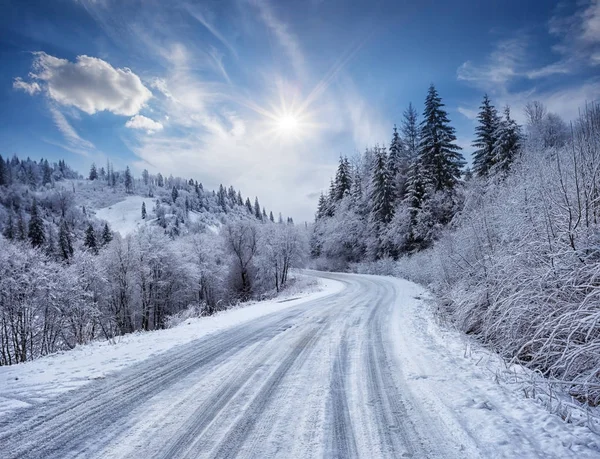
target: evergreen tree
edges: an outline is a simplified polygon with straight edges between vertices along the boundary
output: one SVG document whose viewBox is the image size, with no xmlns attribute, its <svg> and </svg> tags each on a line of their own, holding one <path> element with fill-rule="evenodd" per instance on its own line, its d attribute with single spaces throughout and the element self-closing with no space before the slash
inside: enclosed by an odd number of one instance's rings
<svg viewBox="0 0 600 459">
<path fill-rule="evenodd" d="M 223 212 L 227 212 L 227 208 L 226 199 L 227 193 L 223 185 L 221 184 L 220 184 L 218 193 L 217 194 L 217 201 L 218 205 L 222 208 Z"/>
<path fill-rule="evenodd" d="M 461 178 L 461 169 L 465 163 L 463 156 L 459 153 L 461 149 L 456 143 L 455 129 L 451 126 L 443 104 L 433 84 L 429 88 L 425 103 L 425 107 L 421 124 L 419 149 L 420 171 L 434 191 L 453 190 Z"/>
<path fill-rule="evenodd" d="M 59 241 L 58 241 L 60 253 L 65 260 L 69 260 L 73 255 L 74 251 L 72 243 L 71 235 L 66 220 L 62 219 L 60 223 L 59 230 Z"/>
<path fill-rule="evenodd" d="M 20 210 L 19 209 L 17 220 L 17 230 L 16 235 L 19 241 L 25 241 L 27 237 L 27 230 L 25 222 L 22 211 Z"/>
<path fill-rule="evenodd" d="M 85 246 L 91 250 L 93 254 L 98 254 L 98 246 L 96 238 L 95 231 L 92 224 L 90 223 L 89 222 L 85 235 L 84 246 Z"/>
<path fill-rule="evenodd" d="M 263 206 L 262 213 L 262 220 L 265 221 L 266 221 L 268 217 L 266 211 L 266 210 Z"/>
<path fill-rule="evenodd" d="M 31 217 L 29 223 L 28 236 L 31 243 L 33 247 L 40 247 L 45 241 L 45 235 L 43 223 L 41 216 L 39 215 L 36 198 L 34 198 L 32 203 L 31 212 Z"/>
<path fill-rule="evenodd" d="M 47 160 L 42 161 L 42 185 L 46 185 L 52 182 L 52 170 Z"/>
<path fill-rule="evenodd" d="M 133 179 L 130 171 L 129 166 L 127 166 L 125 172 L 124 183 L 126 192 L 129 193 L 133 191 Z"/>
<path fill-rule="evenodd" d="M 89 180 L 92 181 L 97 180 L 98 178 L 98 174 L 95 163 L 92 163 L 91 168 L 89 174 Z"/>
<path fill-rule="evenodd" d="M 351 184 L 351 170 L 349 162 L 347 158 L 340 156 L 339 166 L 337 170 L 334 184 L 334 188 L 333 192 L 335 201 L 340 201 L 345 195 L 345 194 L 350 192 Z"/>
<path fill-rule="evenodd" d="M 392 199 L 393 201 L 404 196 L 405 190 L 406 177 L 408 172 L 409 163 L 406 154 L 406 152 L 397 129 L 395 124 L 387 162 L 387 166 L 391 181 L 392 193 Z"/>
<path fill-rule="evenodd" d="M 394 197 L 393 184 L 389 173 L 385 148 L 376 147 L 373 168 L 371 174 L 370 202 L 372 219 L 377 223 L 386 224 L 390 222 L 394 213 Z"/>
<path fill-rule="evenodd" d="M 174 186 L 173 186 L 171 195 L 173 204 L 175 204 L 179 195 L 177 188 Z"/>
<path fill-rule="evenodd" d="M 508 171 L 520 151 L 521 145 L 521 130 L 519 125 L 510 117 L 510 109 L 507 105 L 504 112 L 504 119 L 501 120 L 495 133 L 496 141 L 492 153 L 494 160 L 494 168 L 504 173 Z"/>
<path fill-rule="evenodd" d="M 419 149 L 419 139 L 420 141 L 418 122 L 418 113 L 410 102 L 408 108 L 403 112 L 402 133 L 403 143 L 410 163 L 417 157 Z"/>
<path fill-rule="evenodd" d="M 141 213 L 142 219 L 146 220 L 147 213 L 145 203 L 144 201 L 142 204 L 141 211 Z"/>
<path fill-rule="evenodd" d="M 319 199 L 317 211 L 316 216 L 316 220 L 318 220 L 326 216 L 327 214 L 327 201 L 322 191 L 319 198 Z"/>
<path fill-rule="evenodd" d="M 244 202 L 240 191 L 238 191 L 237 196 L 236 204 L 239 206 L 243 206 L 244 204 Z"/>
<path fill-rule="evenodd" d="M 254 212 L 253 209 L 252 204 L 248 196 L 245 203 L 246 209 L 247 207 L 248 212 L 252 214 Z"/>
<path fill-rule="evenodd" d="M 14 212 L 11 208 L 8 213 L 8 216 L 6 224 L 3 229 L 3 234 L 6 239 L 11 240 L 15 239 L 16 235 L 14 217 Z"/>
<path fill-rule="evenodd" d="M 144 169 L 142 173 L 142 178 L 145 186 L 146 184 L 146 187 L 149 183 L 149 173 L 147 169 Z"/>
<path fill-rule="evenodd" d="M 272 212 L 273 211 L 270 211 L 269 216 L 269 220 L 274 223 L 274 216 Z"/>
<path fill-rule="evenodd" d="M 254 213 L 255 217 L 259 220 L 262 220 L 262 216 L 261 209 L 257 196 L 255 199 L 254 208 Z"/>
<path fill-rule="evenodd" d="M 161 173 L 158 173 L 157 176 L 157 184 L 159 187 L 163 187 L 164 185 L 164 179 Z"/>
<path fill-rule="evenodd" d="M 494 157 L 493 150 L 497 140 L 496 136 L 499 125 L 499 119 L 497 111 L 490 101 L 487 94 L 485 94 L 478 116 L 479 125 L 476 127 L 475 132 L 476 137 L 473 145 L 476 149 L 473 154 L 473 171 L 478 177 L 486 177 L 494 164 Z"/>
<path fill-rule="evenodd" d="M 0 186 L 3 186 L 8 184 L 7 174 L 6 169 L 6 165 L 2 156 L 1 154 L 0 157 Z"/>
<path fill-rule="evenodd" d="M 112 241 L 113 237 L 112 233 L 109 228 L 108 223 L 105 223 L 102 234 L 102 245 L 106 245 L 110 243 Z"/>
</svg>

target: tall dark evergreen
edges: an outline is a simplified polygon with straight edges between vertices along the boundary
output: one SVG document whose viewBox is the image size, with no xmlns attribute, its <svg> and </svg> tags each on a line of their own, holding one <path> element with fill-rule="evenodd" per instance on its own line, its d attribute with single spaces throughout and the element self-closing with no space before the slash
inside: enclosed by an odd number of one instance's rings
<svg viewBox="0 0 600 459">
<path fill-rule="evenodd" d="M 112 241 L 113 237 L 112 233 L 109 228 L 108 223 L 105 223 L 103 230 L 101 240 L 102 238 L 102 245 L 106 245 L 110 243 Z"/>
<path fill-rule="evenodd" d="M 145 207 L 145 202 L 142 203 L 141 212 L 141 218 L 145 220 L 147 216 L 146 205 Z"/>
<path fill-rule="evenodd" d="M 98 178 L 98 174 L 95 163 L 92 163 L 89 174 L 89 180 L 92 181 L 97 180 Z"/>
<path fill-rule="evenodd" d="M 15 214 L 14 212 L 11 208 L 8 212 L 8 217 L 4 226 L 2 233 L 6 239 L 8 239 L 12 241 L 16 236 L 15 223 Z"/>
<path fill-rule="evenodd" d="M 85 234 L 84 244 L 93 254 L 98 254 L 98 245 L 94 228 L 92 224 L 90 223 L 87 228 Z"/>
<path fill-rule="evenodd" d="M 504 111 L 504 118 L 500 121 L 495 135 L 496 139 L 493 150 L 494 166 L 496 170 L 503 172 L 507 172 L 518 155 L 521 148 L 521 128 L 510 115 L 510 108 L 507 106 Z"/>
<path fill-rule="evenodd" d="M 33 247 L 40 247 L 45 241 L 45 235 L 43 221 L 39 213 L 36 199 L 34 198 L 32 203 L 31 212 L 31 217 L 29 223 L 28 233 L 28 237 Z"/>
<path fill-rule="evenodd" d="M 133 178 L 130 171 L 129 166 L 127 166 L 125 172 L 124 183 L 126 192 L 129 193 L 133 191 Z"/>
<path fill-rule="evenodd" d="M 172 202 L 175 203 L 179 195 L 178 191 L 176 187 L 173 187 L 171 192 Z"/>
<path fill-rule="evenodd" d="M 412 162 L 417 157 L 419 149 L 419 138 L 420 138 L 418 122 L 418 114 L 411 102 L 403 114 L 402 127 L 402 138 L 405 149 L 410 162 Z"/>
<path fill-rule="evenodd" d="M 249 213 L 252 214 L 254 212 L 252 204 L 248 196 L 245 202 L 245 205 Z"/>
<path fill-rule="evenodd" d="M 351 174 L 351 170 L 349 162 L 347 158 L 340 156 L 338 168 L 336 174 L 334 185 L 334 197 L 335 201 L 340 201 L 346 194 L 350 192 L 352 179 Z"/>
<path fill-rule="evenodd" d="M 0 157 L 0 186 L 3 186 L 8 184 L 7 174 L 6 169 L 6 165 L 2 156 L 1 154 Z"/>
<path fill-rule="evenodd" d="M 386 224 L 390 222 L 394 213 L 394 195 L 393 184 L 388 170 L 386 148 L 376 147 L 373 168 L 371 172 L 371 179 L 370 198 L 372 219 L 376 222 Z"/>
<path fill-rule="evenodd" d="M 393 200 L 404 197 L 409 164 L 409 162 L 406 151 L 395 124 L 388 156 L 388 170 L 392 183 Z"/>
<path fill-rule="evenodd" d="M 269 219 L 273 224 L 275 220 L 274 221 L 274 216 L 272 211 L 270 211 L 269 215 Z"/>
<path fill-rule="evenodd" d="M 49 164 L 47 160 L 43 160 L 42 163 L 42 185 L 46 185 L 52 182 L 52 169 Z"/>
<path fill-rule="evenodd" d="M 465 163 L 463 156 L 460 152 L 461 148 L 456 143 L 455 129 L 450 124 L 446 111 L 443 109 L 444 105 L 433 84 L 428 89 L 423 117 L 420 127 L 419 159 L 421 172 L 425 177 L 429 185 L 436 191 L 453 190 L 461 178 L 461 170 Z"/>
<path fill-rule="evenodd" d="M 255 198 L 254 209 L 254 213 L 255 217 L 259 220 L 262 220 L 262 214 L 260 205 L 257 197 Z"/>
<path fill-rule="evenodd" d="M 71 234 L 67 223 L 65 219 L 62 219 L 60 223 L 59 229 L 59 233 L 58 242 L 60 253 L 64 260 L 69 260 L 73 256 L 74 252 Z"/>
<path fill-rule="evenodd" d="M 478 125 L 475 130 L 475 139 L 472 146 L 476 148 L 473 154 L 473 171 L 478 177 L 486 177 L 493 167 L 495 159 L 493 151 L 497 138 L 497 132 L 499 125 L 499 119 L 496 108 L 492 105 L 487 94 L 485 94 L 480 109 L 478 116 Z"/>
<path fill-rule="evenodd" d="M 318 203 L 317 211 L 316 216 L 316 220 L 318 220 L 321 218 L 326 216 L 327 212 L 327 201 L 323 192 L 321 192 Z"/>
</svg>

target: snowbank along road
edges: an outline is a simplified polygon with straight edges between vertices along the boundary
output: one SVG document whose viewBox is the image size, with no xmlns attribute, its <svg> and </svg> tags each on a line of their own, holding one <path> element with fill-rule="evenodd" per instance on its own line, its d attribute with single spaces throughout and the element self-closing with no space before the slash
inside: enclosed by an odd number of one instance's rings
<svg viewBox="0 0 600 459">
<path fill-rule="evenodd" d="M 363 458 L 564 457 L 598 457 L 598 452 L 559 421 L 542 432 L 526 431 L 537 428 L 527 416 L 537 416 L 541 411 L 532 401 L 519 413 L 502 407 L 513 403 L 508 394 L 485 397 L 482 384 L 465 375 L 444 355 L 446 351 L 421 319 L 413 317 L 423 290 L 409 282 L 382 277 L 338 274 L 318 274 L 345 283 L 341 292 L 285 309 L 199 339 L 39 405 L 15 412 L 0 421 L 1 458 L 63 458 L 86 457 L 111 458 L 225 458 L 229 457 L 284 458 Z"/>
</svg>

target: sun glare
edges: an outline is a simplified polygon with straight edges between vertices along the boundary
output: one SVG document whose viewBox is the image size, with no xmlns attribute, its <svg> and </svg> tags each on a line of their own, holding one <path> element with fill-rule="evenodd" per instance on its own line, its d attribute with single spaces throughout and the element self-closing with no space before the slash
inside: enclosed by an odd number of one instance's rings
<svg viewBox="0 0 600 459">
<path fill-rule="evenodd" d="M 286 114 L 281 117 L 277 122 L 277 126 L 280 131 L 288 133 L 293 133 L 297 131 L 299 127 L 299 123 L 297 118 L 290 114 Z"/>
</svg>

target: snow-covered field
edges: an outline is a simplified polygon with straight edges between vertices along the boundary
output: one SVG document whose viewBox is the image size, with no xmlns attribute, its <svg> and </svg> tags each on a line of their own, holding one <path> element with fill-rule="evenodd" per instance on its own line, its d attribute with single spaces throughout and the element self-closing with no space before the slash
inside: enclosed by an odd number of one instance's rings
<svg viewBox="0 0 600 459">
<path fill-rule="evenodd" d="M 323 291 L 299 300 L 265 302 L 205 319 L 190 321 L 174 329 L 126 337 L 115 345 L 100 343 L 14 367 L 0 369 L 0 383 L 10 398 L 31 405 L 77 386 L 84 387 L 25 410 L 19 410 L 0 419 L 0 438 L 6 457 L 82 457 L 123 458 L 151 457 L 372 458 L 600 458 L 600 438 L 585 427 L 566 423 L 529 398 L 493 381 L 493 361 L 482 363 L 465 352 L 465 337 L 438 325 L 425 300 L 425 289 L 408 281 L 378 276 L 320 273 L 327 280 Z"/>
<path fill-rule="evenodd" d="M 331 295 L 341 290 L 343 284 L 333 280 L 320 280 L 318 285 L 312 287 L 312 291 L 301 293 L 293 293 L 291 299 L 284 295 L 274 299 L 223 311 L 211 317 L 188 319 L 177 327 L 149 332 L 140 332 L 119 337 L 114 342 L 100 341 L 77 347 L 73 350 L 49 355 L 40 359 L 17 365 L 0 367 L 0 419 L 15 409 L 38 404 L 60 394 L 77 388 L 139 362 L 168 351 L 175 347 L 277 311 Z"/>
<path fill-rule="evenodd" d="M 133 232 L 140 226 L 146 223 L 142 218 L 141 213 L 142 204 L 145 203 L 149 219 L 154 205 L 153 199 L 140 196 L 128 196 L 123 200 L 104 208 L 96 210 L 96 217 L 108 222 L 112 230 L 118 232 L 124 237 Z"/>
</svg>

